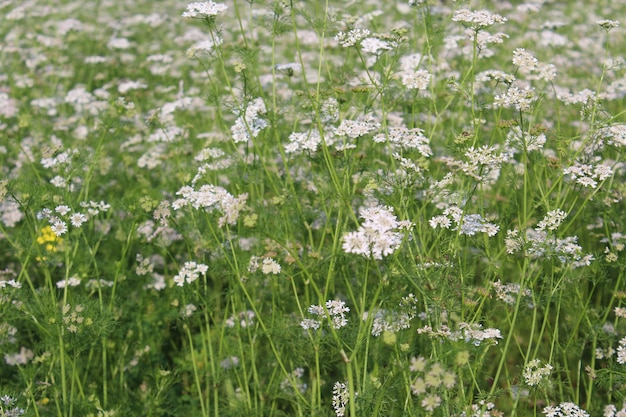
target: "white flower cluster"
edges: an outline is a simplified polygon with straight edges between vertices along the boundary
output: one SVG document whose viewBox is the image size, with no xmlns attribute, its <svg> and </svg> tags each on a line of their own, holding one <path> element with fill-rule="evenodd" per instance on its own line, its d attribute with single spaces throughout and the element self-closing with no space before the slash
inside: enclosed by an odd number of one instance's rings
<svg viewBox="0 0 626 417">
<path fill-rule="evenodd" d="M 524 244 L 524 240 L 520 233 L 516 228 L 512 230 L 507 230 L 507 235 L 505 239 L 505 244 L 506 250 L 508 254 L 513 254 L 521 250 Z"/>
<path fill-rule="evenodd" d="M 6 353 L 4 355 L 4 359 L 6 364 L 10 366 L 27 365 L 34 357 L 34 353 L 31 349 L 21 346 L 20 351 L 12 354 Z M 4 417 L 1 413 L 0 416 Z"/>
<path fill-rule="evenodd" d="M 22 284 L 14 279 L 7 280 L 3 279 L 0 279 L 0 289 L 6 288 L 7 286 L 18 289 L 22 287 Z"/>
<path fill-rule="evenodd" d="M 588 164 L 584 164 L 576 163 L 575 165 L 564 169 L 563 172 L 566 178 L 579 184 L 585 187 L 597 188 L 598 182 L 603 181 L 613 175 L 613 170 L 608 165 L 600 164 L 595 166 Z"/>
<path fill-rule="evenodd" d="M 542 150 L 547 140 L 543 133 L 536 134 L 532 134 L 528 132 L 522 132 L 522 129 L 518 126 L 514 126 L 507 134 L 505 146 L 508 149 L 512 149 L 513 153 L 518 150 L 529 152 Z"/>
<path fill-rule="evenodd" d="M 257 98 L 246 104 L 248 105 L 241 111 L 236 111 L 236 114 L 239 116 L 231 128 L 232 138 L 235 143 L 247 142 L 252 138 L 256 138 L 262 129 L 266 128 L 268 126 L 268 122 L 260 116 L 267 112 L 264 102 L 261 98 Z"/>
<path fill-rule="evenodd" d="M 538 385 L 549 376 L 553 368 L 550 364 L 546 364 L 545 366 L 541 367 L 541 362 L 537 359 L 532 359 L 527 365 L 524 369 L 523 374 L 524 379 L 527 385 L 532 386 L 536 386 Z"/>
<path fill-rule="evenodd" d="M 360 218 L 366 219 L 357 231 L 347 233 L 343 237 L 343 250 L 347 253 L 352 253 L 361 255 L 368 258 L 379 260 L 395 251 L 400 245 L 402 241 L 402 234 L 397 230 L 404 229 L 410 229 L 413 223 L 406 221 L 398 221 L 391 207 L 381 206 L 374 206 L 376 207 L 366 208 L 361 211 Z"/>
<path fill-rule="evenodd" d="M 477 82 L 484 83 L 490 81 L 494 81 L 498 83 L 503 83 L 509 85 L 513 83 L 516 79 L 514 75 L 498 70 L 487 70 L 477 74 L 475 78 Z"/>
<path fill-rule="evenodd" d="M 485 402 L 485 400 L 481 400 L 476 404 L 472 404 L 469 413 L 470 411 L 469 417 L 500 417 L 504 415 L 501 411 L 495 409 L 495 404 L 490 402 Z M 464 411 L 457 417 L 468 417 L 468 414 Z"/>
<path fill-rule="evenodd" d="M 387 41 L 374 37 L 367 37 L 361 41 L 361 47 L 362 51 L 368 53 L 377 55 L 381 53 L 386 50 L 391 50 L 396 46 L 395 43 Z"/>
<path fill-rule="evenodd" d="M 553 80 L 556 76 L 556 67 L 552 64 L 540 63 L 538 59 L 528 52 L 523 48 L 517 48 L 513 53 L 512 63 L 518 67 L 519 73 L 527 74 L 529 79 L 549 81 Z"/>
<path fill-rule="evenodd" d="M 498 339 L 502 339 L 501 330 L 493 328 L 482 329 L 482 325 L 478 323 L 469 323 L 461 322 L 459 325 L 459 330 L 453 331 L 445 324 L 441 326 L 439 330 L 433 330 L 431 326 L 427 326 L 417 329 L 418 334 L 426 334 L 434 338 L 442 338 L 454 341 L 463 340 L 467 343 L 471 343 L 476 346 L 480 346 L 483 341 L 490 341 L 494 344 L 498 344 Z"/>
<path fill-rule="evenodd" d="M 567 213 L 559 209 L 557 209 L 548 212 L 542 220 L 537 224 L 536 231 L 543 231 L 547 229 L 551 231 L 555 231 L 566 217 L 567 217 Z"/>
<path fill-rule="evenodd" d="M 188 304 L 181 308 L 180 313 L 181 317 L 185 318 L 190 317 L 196 310 L 197 312 L 197 307 L 193 304 Z"/>
<path fill-rule="evenodd" d="M 84 308 L 82 305 L 75 305 L 72 312 L 72 307 L 70 304 L 66 304 L 62 307 L 63 319 L 63 323 L 67 326 L 66 328 L 69 332 L 73 333 L 77 333 L 81 331 L 84 326 L 90 326 L 93 322 L 91 318 L 86 318 L 83 316 Z"/>
<path fill-rule="evenodd" d="M 266 275 L 271 274 L 279 274 L 281 271 L 281 267 L 279 263 L 273 259 L 269 257 L 264 257 L 252 256 L 249 262 L 248 271 L 252 273 L 256 272 L 260 267 L 262 273 Z M 259 265 L 259 261 L 262 263 Z"/>
<path fill-rule="evenodd" d="M 240 361 L 239 357 L 235 356 L 231 356 L 227 357 L 221 361 L 220 362 L 220 366 L 221 368 L 226 370 L 238 367 L 240 362 Z"/>
<path fill-rule="evenodd" d="M 184 266 L 180 269 L 179 273 L 174 276 L 173 280 L 178 286 L 182 286 L 186 283 L 191 283 L 198 279 L 200 275 L 205 275 L 208 270 L 208 266 L 204 264 L 200 264 L 193 261 L 189 261 L 184 263 Z"/>
<path fill-rule="evenodd" d="M 155 266 L 163 266 L 165 262 L 162 256 L 156 254 L 144 259 L 143 254 L 137 253 L 136 258 L 137 265 L 134 272 L 139 276 L 148 275 L 152 277 L 152 282 L 144 285 L 144 289 L 153 289 L 159 291 L 165 289 L 166 287 L 165 277 L 161 274 L 155 272 Z"/>
<path fill-rule="evenodd" d="M 607 144 L 622 147 L 626 146 L 626 124 L 615 124 L 599 129 L 598 134 L 600 136 L 607 140 Z"/>
<path fill-rule="evenodd" d="M 333 392 L 332 403 L 335 413 L 337 417 L 344 417 L 346 414 L 346 407 L 349 400 L 349 391 L 348 387 L 347 382 L 335 382 L 332 393 Z"/>
<path fill-rule="evenodd" d="M 504 284 L 499 280 L 492 284 L 496 294 L 496 298 L 510 305 L 514 305 L 516 301 L 516 297 L 521 293 L 522 297 L 526 298 L 528 302 L 529 306 L 533 307 L 531 301 L 532 295 L 532 291 L 528 288 L 524 288 L 523 291 L 520 285 L 521 284 L 509 283 Z"/>
<path fill-rule="evenodd" d="M 596 25 L 597 24 L 604 29 L 608 31 L 617 27 L 619 27 L 620 23 L 619 21 L 607 19 L 602 19 L 604 20 L 600 20 L 596 21 Z"/>
<path fill-rule="evenodd" d="M 571 402 L 564 402 L 556 406 L 548 406 L 543 409 L 542 413 L 546 415 L 546 417 L 589 417 L 589 414 L 584 410 L 579 407 L 575 404 Z"/>
<path fill-rule="evenodd" d="M 73 156 L 78 154 L 80 152 L 75 149 L 70 149 L 61 152 L 51 157 L 45 157 L 40 160 L 41 163 L 44 168 L 52 168 L 68 164 L 71 162 Z"/>
<path fill-rule="evenodd" d="M 334 134 L 338 136 L 347 136 L 348 138 L 355 139 L 368 134 L 380 128 L 380 124 L 372 115 L 366 115 L 354 120 L 347 119 L 342 121 L 338 128 L 334 128 Z"/>
<path fill-rule="evenodd" d="M 450 390 L 456 385 L 456 375 L 454 372 L 445 370 L 443 366 L 437 362 L 431 364 L 427 368 L 427 363 L 425 359 L 421 357 L 411 357 L 409 371 L 417 373 L 411 384 L 411 393 L 416 396 L 421 396 L 421 405 L 427 412 L 431 413 L 441 405 L 441 398 L 437 393 L 443 388 Z"/>
<path fill-rule="evenodd" d="M 3 201 L 0 201 L 0 221 L 7 227 L 13 227 L 24 218 L 24 214 L 20 209 L 20 205 L 10 197 L 6 197 Z"/>
<path fill-rule="evenodd" d="M 146 143 L 175 143 L 187 138 L 186 137 L 187 131 L 181 127 L 175 126 L 167 126 L 158 129 L 158 130 L 151 134 L 146 138 Z"/>
<path fill-rule="evenodd" d="M 537 259 L 558 259 L 562 264 L 572 268 L 577 268 L 583 266 L 589 266 L 594 259 L 594 256 L 590 254 L 584 254 L 581 246 L 577 244 L 577 236 L 571 236 L 559 239 L 548 238 L 547 232 L 543 231 L 537 231 L 533 229 L 527 229 L 525 240 L 527 254 L 531 257 Z"/>
<path fill-rule="evenodd" d="M 586 88 L 574 93 L 572 93 L 567 89 L 563 87 L 555 87 L 556 95 L 557 99 L 561 101 L 567 105 L 578 104 L 584 104 L 596 101 L 597 97 L 595 92 L 591 90 Z"/>
<path fill-rule="evenodd" d="M 369 36 L 370 32 L 368 29 L 355 28 L 347 32 L 348 33 L 341 31 L 336 34 L 334 38 L 342 47 L 351 47 Z"/>
<path fill-rule="evenodd" d="M 56 236 L 60 236 L 66 233 L 68 230 L 67 220 L 75 227 L 79 228 L 89 219 L 84 213 L 76 212 L 72 213 L 72 209 L 65 205 L 59 205 L 53 211 L 46 208 L 37 213 L 37 219 L 47 219 L 53 232 Z M 109 205 L 105 205 L 106 209 L 108 209 Z"/>
<path fill-rule="evenodd" d="M 72 105 L 76 113 L 81 113 L 88 108 L 92 113 L 94 108 L 101 107 L 94 104 L 98 103 L 95 96 L 86 90 L 84 86 L 77 86 L 71 90 L 67 92 L 67 93 L 64 99 L 64 102 Z"/>
<path fill-rule="evenodd" d="M 14 398 L 7 395 L 3 395 L 0 399 L 0 416 L 15 417 L 21 416 L 21 415 L 25 414 L 25 410 L 21 408 L 15 406 L 17 399 Z"/>
<path fill-rule="evenodd" d="M 247 192 L 237 197 L 233 196 L 221 187 L 207 184 L 200 187 L 196 192 L 192 186 L 184 186 L 175 194 L 183 197 L 176 200 L 172 203 L 172 208 L 176 210 L 189 205 L 196 209 L 204 209 L 209 212 L 217 209 L 223 214 L 218 223 L 221 228 L 226 224 L 234 225 L 239 217 L 240 212 L 246 208 L 245 204 L 248 196 Z"/>
<path fill-rule="evenodd" d="M 340 110 L 340 105 L 336 98 L 330 97 L 321 103 L 320 108 L 320 118 L 323 123 L 335 122 L 339 120 Z"/>
<path fill-rule="evenodd" d="M 459 325 L 461 335 L 463 340 L 467 343 L 471 343 L 476 346 L 480 346 L 481 343 L 486 340 L 490 340 L 494 344 L 498 344 L 497 339 L 501 339 L 502 337 L 500 330 L 495 328 L 491 328 L 483 329 L 481 324 L 477 323 L 466 323 L 462 322 Z"/>
<path fill-rule="evenodd" d="M 289 139 L 290 143 L 285 146 L 285 152 L 289 154 L 292 153 L 300 153 L 305 151 L 312 152 L 316 152 L 321 142 L 321 137 L 318 130 L 310 130 L 305 133 L 294 132 L 290 134 Z"/>
<path fill-rule="evenodd" d="M 615 349 L 612 349 L 614 348 L 610 346 L 605 349 L 599 347 L 595 349 L 595 355 L 596 359 L 600 360 L 604 359 L 608 359 L 614 356 L 615 354 Z"/>
<path fill-rule="evenodd" d="M 224 13 L 228 9 L 227 5 L 220 3 L 216 3 L 212 1 L 206 2 L 193 2 L 188 4 L 185 12 L 183 12 L 181 16 L 187 18 L 210 18 Z"/>
<path fill-rule="evenodd" d="M 0 116 L 3 116 L 5 118 L 10 118 L 15 116 L 18 112 L 17 100 L 12 98 L 7 94 L 1 91 L 0 96 Z"/>
<path fill-rule="evenodd" d="M 612 404 L 610 404 L 604 407 L 603 416 L 604 417 L 626 417 L 626 402 L 624 402 L 621 410 L 617 410 L 616 406 Z"/>
<path fill-rule="evenodd" d="M 477 148 L 471 147 L 465 153 L 467 160 L 462 163 L 461 168 L 462 172 L 480 182 L 486 184 L 494 182 L 499 177 L 501 164 L 509 160 L 509 155 L 504 153 L 496 154 L 497 147 L 485 145 Z"/>
<path fill-rule="evenodd" d="M 230 328 L 234 328 L 237 324 L 238 325 L 243 328 L 245 328 L 254 325 L 254 319 L 256 315 L 253 311 L 249 310 L 245 310 L 247 311 L 242 311 L 235 315 L 229 317 L 225 322 L 226 326 Z"/>
<path fill-rule="evenodd" d="M 492 52 L 487 48 L 491 44 L 496 44 L 503 43 L 504 39 L 509 37 L 507 34 L 500 32 L 493 34 L 481 29 L 477 30 L 474 28 L 467 28 L 463 33 L 472 41 L 475 37 L 477 47 L 480 51 L 483 56 L 491 56 Z"/>
<path fill-rule="evenodd" d="M 515 66 L 517 66 L 520 71 L 526 73 L 534 70 L 538 66 L 539 62 L 532 54 L 528 52 L 523 48 L 516 48 L 513 53 L 513 57 L 512 61 Z"/>
<path fill-rule="evenodd" d="M 411 322 L 416 316 L 416 308 L 417 300 L 413 294 L 409 294 L 409 296 L 403 298 L 400 304 L 399 311 L 393 311 L 379 310 L 375 311 L 372 326 L 371 334 L 376 337 L 381 335 L 384 332 L 396 333 L 401 330 L 410 328 Z M 363 315 L 363 320 L 366 321 L 371 313 L 365 312 Z"/>
<path fill-rule="evenodd" d="M 318 317 L 314 319 L 309 318 L 305 319 L 300 322 L 300 326 L 305 330 L 312 329 L 318 330 L 324 321 L 330 321 L 330 322 L 334 329 L 339 329 L 347 325 L 348 321 L 345 315 L 351 309 L 345 305 L 345 302 L 338 300 L 330 300 L 325 303 L 325 308 L 320 305 L 312 305 L 308 308 L 308 312 L 312 315 Z"/>
<path fill-rule="evenodd" d="M 423 90 L 427 89 L 430 83 L 431 78 L 431 74 L 426 70 L 418 70 L 416 71 L 410 71 L 402 72 L 400 75 L 402 83 L 407 89 L 412 89 Z"/>
<path fill-rule="evenodd" d="M 66 278 L 56 282 L 56 287 L 60 289 L 62 289 L 68 287 L 75 287 L 79 285 L 80 285 L 81 281 L 77 276 L 72 276 L 68 278 Z"/>
<path fill-rule="evenodd" d="M 429 225 L 435 229 L 439 227 L 447 229 L 451 228 L 454 221 L 456 225 L 453 230 L 458 230 L 460 234 L 472 236 L 478 233 L 487 233 L 488 236 L 492 237 L 496 235 L 499 230 L 499 226 L 488 222 L 479 214 L 464 214 L 462 210 L 456 206 L 451 206 L 444 210 L 443 215 L 435 216 L 429 220 Z"/>
<path fill-rule="evenodd" d="M 507 19 L 497 14 L 484 10 L 480 10 L 474 11 L 466 9 L 459 9 L 453 15 L 452 20 L 455 21 L 469 24 L 470 27 L 477 28 L 482 28 L 491 26 L 497 23 L 501 24 L 506 22 Z"/>
<path fill-rule="evenodd" d="M 373 137 L 373 140 L 378 143 L 382 143 L 388 141 L 393 144 L 399 145 L 401 147 L 407 149 L 416 149 L 423 157 L 429 157 L 433 155 L 433 152 L 429 145 L 430 141 L 427 137 L 424 136 L 424 129 L 416 128 L 409 129 L 405 127 L 389 127 L 387 134 L 383 133 L 378 134 Z"/>
<path fill-rule="evenodd" d="M 516 85 L 512 85 L 506 90 L 504 94 L 496 95 L 494 98 L 494 107 L 513 107 L 518 110 L 522 111 L 526 111 L 530 110 L 532 104 L 536 99 L 533 87 L 527 86 L 520 88 Z"/>
<path fill-rule="evenodd" d="M 619 344 L 617 350 L 617 362 L 620 364 L 626 364 L 626 336 L 619 341 Z"/>
</svg>

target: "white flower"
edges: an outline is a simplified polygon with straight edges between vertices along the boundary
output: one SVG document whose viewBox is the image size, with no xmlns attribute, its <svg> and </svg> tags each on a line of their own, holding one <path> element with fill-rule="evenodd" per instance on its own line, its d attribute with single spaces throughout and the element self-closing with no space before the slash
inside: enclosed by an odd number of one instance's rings
<svg viewBox="0 0 626 417">
<path fill-rule="evenodd" d="M 321 138 L 318 130 L 311 130 L 309 132 L 303 133 L 294 132 L 290 134 L 289 139 L 290 143 L 285 146 L 285 153 L 299 153 L 305 151 L 313 152 L 317 151 L 318 147 L 321 143 Z"/>
<path fill-rule="evenodd" d="M 366 135 L 379 128 L 380 128 L 380 123 L 375 118 L 370 115 L 360 117 L 356 120 L 351 120 L 347 119 L 342 121 L 338 128 L 334 128 L 334 134 L 338 136 L 346 136 L 353 139 Z"/>
<path fill-rule="evenodd" d="M 245 202 L 249 196 L 245 193 L 235 198 L 222 187 L 207 184 L 200 187 L 198 191 L 189 186 L 183 186 L 176 194 L 183 197 L 176 200 L 172 203 L 172 209 L 177 210 L 188 205 L 190 205 L 196 209 L 203 209 L 209 212 L 218 209 L 224 214 L 219 220 L 217 224 L 221 227 L 227 224 L 234 225 L 241 211 L 245 209 Z"/>
<path fill-rule="evenodd" d="M 617 27 L 620 25 L 620 22 L 615 20 L 603 19 L 605 20 L 598 20 L 596 23 L 607 31 Z"/>
<path fill-rule="evenodd" d="M 398 221 L 391 207 L 380 206 L 376 206 L 362 210 L 361 216 L 365 221 L 356 232 L 350 232 L 344 235 L 342 248 L 348 253 L 353 253 L 379 260 L 395 251 L 400 245 L 402 241 L 402 235 L 398 230 L 402 228 L 410 228 L 413 224 L 405 224 Z"/>
<path fill-rule="evenodd" d="M 52 232 L 53 231 L 56 236 L 60 236 L 67 232 L 68 228 L 67 229 L 67 224 L 63 221 L 57 219 L 52 223 L 51 228 Z"/>
<path fill-rule="evenodd" d="M 75 213 L 70 216 L 70 220 L 71 224 L 75 227 L 80 227 L 83 223 L 87 221 L 87 217 L 84 214 L 80 213 Z"/>
<path fill-rule="evenodd" d="M 350 47 L 355 45 L 355 44 L 369 36 L 370 32 L 368 29 L 363 29 L 358 28 L 350 30 L 348 33 L 341 31 L 336 35 L 334 39 L 339 42 L 342 47 Z"/>
<path fill-rule="evenodd" d="M 308 319 L 304 319 L 300 322 L 300 326 L 305 330 L 312 329 L 316 330 L 320 328 L 321 324 L 322 323 L 317 320 L 312 319 L 306 318 Z"/>
<path fill-rule="evenodd" d="M 441 403 L 441 399 L 438 395 L 434 394 L 430 393 L 432 394 L 428 394 L 422 401 L 421 404 L 424 409 L 429 412 L 433 412 L 435 408 L 439 407 Z"/>
<path fill-rule="evenodd" d="M 422 90 L 428 88 L 431 79 L 431 75 L 428 71 L 424 70 L 418 70 L 414 72 L 405 72 L 401 74 L 402 83 L 406 88 L 411 89 L 418 89 Z"/>
<path fill-rule="evenodd" d="M 517 66 L 523 72 L 527 72 L 531 71 L 535 69 L 539 63 L 537 59 L 530 53 L 526 52 L 524 48 L 517 48 L 513 53 L 513 58 L 512 60 L 513 64 Z"/>
<path fill-rule="evenodd" d="M 280 273 L 281 269 L 281 266 L 274 260 L 270 258 L 267 257 L 263 258 L 262 263 L 261 270 L 263 274 L 276 274 Z"/>
<path fill-rule="evenodd" d="M 332 403 L 335 413 L 337 417 L 344 417 L 346 414 L 346 407 L 349 400 L 349 390 L 347 384 L 347 382 L 343 383 L 339 382 L 335 382 L 332 392 L 333 392 Z"/>
<path fill-rule="evenodd" d="M 505 93 L 494 97 L 494 103 L 495 107 L 515 107 L 517 110 L 526 111 L 530 110 L 530 106 L 536 99 L 534 92 L 534 88 L 527 86 L 521 89 L 516 86 L 512 86 L 507 89 Z"/>
<path fill-rule="evenodd" d="M 620 340 L 619 345 L 617 349 L 617 362 L 620 364 L 626 364 L 626 337 L 625 337 Z"/>
<path fill-rule="evenodd" d="M 55 211 L 62 216 L 64 216 L 68 214 L 71 210 L 72 209 L 65 205 L 60 205 L 55 208 Z"/>
<path fill-rule="evenodd" d="M 182 13 L 182 17 L 191 18 L 207 18 L 214 17 L 218 15 L 222 14 L 228 9 L 227 5 L 220 3 L 216 3 L 212 1 L 206 2 L 194 2 L 187 5 L 186 11 Z"/>
<path fill-rule="evenodd" d="M 451 20 L 465 23 L 469 23 L 471 27 L 479 28 L 484 27 L 491 26 L 497 23 L 503 23 L 507 21 L 507 19 L 497 14 L 492 13 L 486 10 L 471 11 L 466 9 L 456 10 Z"/>
<path fill-rule="evenodd" d="M 447 229 L 451 227 L 452 223 L 450 219 L 446 216 L 444 215 L 438 215 L 440 216 L 435 216 L 429 220 L 429 224 L 432 228 L 437 229 L 435 228 L 441 227 Z"/>
<path fill-rule="evenodd" d="M 304 319 L 300 322 L 300 326 L 304 329 L 319 329 L 322 323 L 321 319 L 329 320 L 334 329 L 339 329 L 347 325 L 348 321 L 345 314 L 351 310 L 345 304 L 345 302 L 338 300 L 330 300 L 326 302 L 326 309 L 320 305 L 311 305 L 307 310 L 310 314 L 321 317 L 318 319 L 310 319 L 308 318 Z"/>
<path fill-rule="evenodd" d="M 188 317 L 192 315 L 197 309 L 197 308 L 195 305 L 191 304 L 187 304 L 181 311 L 181 316 L 184 317 Z"/>
<path fill-rule="evenodd" d="M 525 369 L 524 368 L 523 375 L 526 383 L 530 386 L 537 386 L 544 378 L 549 376 L 553 368 L 549 363 L 540 368 L 540 361 L 537 359 L 535 359 L 530 361 Z"/>
<path fill-rule="evenodd" d="M 557 209 L 547 213 L 545 217 L 538 224 L 535 230 L 540 231 L 547 229 L 553 231 L 557 229 L 558 227 L 567 216 L 567 213 L 559 209 Z"/>
<path fill-rule="evenodd" d="M 589 417 L 589 414 L 584 410 L 579 407 L 575 404 L 571 402 L 564 402 L 556 406 L 548 406 L 543 409 L 542 413 L 546 415 L 546 417 Z"/>
<path fill-rule="evenodd" d="M 259 116 L 267 112 L 264 102 L 261 98 L 256 98 L 247 104 L 247 106 L 242 110 L 236 112 L 239 116 L 231 128 L 232 137 L 234 142 L 237 143 L 248 142 L 251 138 L 255 138 L 259 135 L 260 131 L 268 126 L 268 124 L 266 120 Z"/>
<path fill-rule="evenodd" d="M 75 287 L 79 285 L 81 281 L 77 277 L 73 276 L 68 279 L 61 280 L 56 283 L 57 288 L 61 289 L 67 287 Z"/>
<path fill-rule="evenodd" d="M 190 261 L 186 262 L 177 275 L 174 276 L 173 280 L 178 286 L 182 286 L 186 283 L 190 283 L 194 281 L 201 275 L 205 275 L 208 269 L 208 265 L 200 264 Z"/>
<path fill-rule="evenodd" d="M 392 49 L 392 45 L 388 42 L 377 38 L 369 37 L 361 41 L 361 48 L 364 52 L 373 54 L 377 54 L 383 51 Z"/>
</svg>

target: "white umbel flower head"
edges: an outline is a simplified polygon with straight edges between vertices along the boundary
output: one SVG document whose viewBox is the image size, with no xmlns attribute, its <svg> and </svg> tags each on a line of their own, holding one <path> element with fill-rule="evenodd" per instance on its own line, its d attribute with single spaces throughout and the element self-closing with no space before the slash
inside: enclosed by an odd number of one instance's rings
<svg viewBox="0 0 626 417">
<path fill-rule="evenodd" d="M 220 3 L 216 3 L 212 1 L 206 2 L 194 2 L 187 5 L 186 11 L 182 13 L 182 17 L 191 18 L 211 18 L 224 13 L 228 9 L 227 5 Z"/>
<path fill-rule="evenodd" d="M 186 262 L 177 275 L 174 276 L 174 281 L 178 286 L 182 286 L 186 283 L 191 283 L 197 279 L 201 275 L 205 275 L 208 270 L 208 266 L 204 264 L 200 264 L 193 261 L 188 261 L 190 262 Z"/>
</svg>

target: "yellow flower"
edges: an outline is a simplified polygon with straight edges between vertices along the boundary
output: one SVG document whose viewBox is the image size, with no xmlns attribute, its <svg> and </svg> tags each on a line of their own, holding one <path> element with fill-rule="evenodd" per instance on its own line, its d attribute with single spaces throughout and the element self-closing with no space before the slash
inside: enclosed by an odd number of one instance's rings
<svg viewBox="0 0 626 417">
<path fill-rule="evenodd" d="M 59 237 L 55 234 L 50 226 L 45 226 L 41 231 L 40 235 L 37 237 L 36 241 L 41 245 L 45 245 L 45 249 L 48 251 L 56 251 L 56 247 L 55 243 L 59 244 L 63 242 L 63 239 Z"/>
<path fill-rule="evenodd" d="M 63 239 L 56 235 L 49 225 L 42 228 L 39 235 L 36 239 L 36 242 L 44 247 L 45 251 L 50 252 L 57 252 L 59 246 L 63 243 Z M 47 260 L 47 257 L 36 257 L 37 261 L 43 261 Z"/>
</svg>

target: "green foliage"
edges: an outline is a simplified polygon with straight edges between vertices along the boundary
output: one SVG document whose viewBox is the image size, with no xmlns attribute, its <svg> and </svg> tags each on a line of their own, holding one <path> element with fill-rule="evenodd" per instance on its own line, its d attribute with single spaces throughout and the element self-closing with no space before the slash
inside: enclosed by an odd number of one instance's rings
<svg viewBox="0 0 626 417">
<path fill-rule="evenodd" d="M 308 2 L 236 0 L 220 3 L 133 2 L 55 3 L 42 1 L 35 7 L 4 2 L 0 34 L 6 43 L 0 52 L 0 163 L 0 415 L 68 416 L 511 416 L 567 415 L 568 402 L 592 415 L 617 415 L 624 400 L 626 377 L 624 154 L 626 142 L 622 29 L 612 20 L 594 21 L 622 11 L 609 1 L 573 6 L 556 2 L 511 5 L 500 2 Z"/>
</svg>

